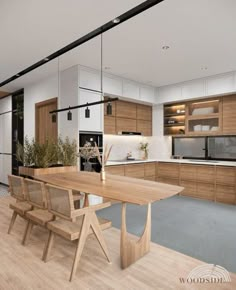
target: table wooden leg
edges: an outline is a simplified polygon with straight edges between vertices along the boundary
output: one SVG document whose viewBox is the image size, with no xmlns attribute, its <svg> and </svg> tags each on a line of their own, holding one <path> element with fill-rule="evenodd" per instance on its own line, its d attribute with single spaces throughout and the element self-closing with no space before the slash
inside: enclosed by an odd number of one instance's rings
<svg viewBox="0 0 236 290">
<path fill-rule="evenodd" d="M 151 229 L 151 203 L 148 204 L 147 213 L 146 224 L 142 235 L 138 240 L 138 241 L 132 238 L 128 237 L 128 234 L 126 226 L 126 203 L 122 202 L 122 214 L 121 235 L 120 249 L 121 261 L 121 268 L 124 269 L 131 265 L 132 264 L 147 253 L 148 253 L 150 249 Z"/>
<path fill-rule="evenodd" d="M 88 195 L 87 193 L 84 193 L 85 197 L 84 195 L 84 203 L 83 207 L 88 207 L 89 206 L 89 202 Z"/>
</svg>

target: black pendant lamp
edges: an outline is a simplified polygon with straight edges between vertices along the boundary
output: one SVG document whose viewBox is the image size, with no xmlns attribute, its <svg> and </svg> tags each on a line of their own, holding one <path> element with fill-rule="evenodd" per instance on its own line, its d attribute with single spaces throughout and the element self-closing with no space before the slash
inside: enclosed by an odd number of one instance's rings
<svg viewBox="0 0 236 290">
<path fill-rule="evenodd" d="M 70 110 L 69 111 L 67 114 L 67 119 L 68 121 L 72 121 L 72 114 Z"/>
<path fill-rule="evenodd" d="M 90 118 L 90 111 L 88 107 L 85 109 L 85 118 Z M 87 102 L 87 104 L 88 104 L 88 103 Z"/>
<path fill-rule="evenodd" d="M 107 115 L 112 115 L 112 106 L 111 102 L 108 102 L 107 107 Z"/>
<path fill-rule="evenodd" d="M 55 112 L 53 115 L 52 113 L 52 123 L 56 123 L 57 119 L 57 116 Z"/>
</svg>

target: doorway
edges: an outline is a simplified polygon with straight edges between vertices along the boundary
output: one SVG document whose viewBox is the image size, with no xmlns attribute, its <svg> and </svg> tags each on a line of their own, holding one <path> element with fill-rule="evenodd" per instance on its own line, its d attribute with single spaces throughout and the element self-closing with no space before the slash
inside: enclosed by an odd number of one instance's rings
<svg viewBox="0 0 236 290">
<path fill-rule="evenodd" d="M 51 114 L 48 112 L 55 110 L 57 110 L 57 105 L 58 103 L 57 98 L 54 98 L 41 102 L 35 104 L 35 133 L 36 141 L 40 143 L 40 144 L 44 144 L 46 140 L 57 141 L 58 134 L 57 121 L 56 119 L 56 122 L 52 122 Z"/>
</svg>

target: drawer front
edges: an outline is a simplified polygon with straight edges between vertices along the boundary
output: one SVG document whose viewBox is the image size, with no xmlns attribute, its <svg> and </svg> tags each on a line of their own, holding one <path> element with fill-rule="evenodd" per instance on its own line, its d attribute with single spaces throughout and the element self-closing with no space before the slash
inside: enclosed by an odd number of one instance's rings
<svg viewBox="0 0 236 290">
<path fill-rule="evenodd" d="M 235 186 L 235 173 L 236 169 L 233 167 L 227 167 L 217 166 L 216 171 L 216 183 L 219 184 L 231 186 Z"/>
<path fill-rule="evenodd" d="M 157 167 L 158 177 L 171 178 L 179 178 L 179 164 L 167 163 L 159 162 Z"/>
<path fill-rule="evenodd" d="M 142 178 L 140 179 L 144 178 L 144 164 L 135 164 L 131 165 L 125 165 L 125 176 L 137 178 Z"/>
<path fill-rule="evenodd" d="M 196 197 L 197 186 L 195 182 L 187 181 L 180 181 L 180 186 L 184 187 L 184 189 L 181 193 L 181 195 Z"/>
<path fill-rule="evenodd" d="M 125 174 L 124 166 L 120 165 L 116 166 L 107 166 L 105 169 L 106 173 L 115 175 L 124 176 Z"/>
<path fill-rule="evenodd" d="M 137 127 L 137 123 L 136 120 L 132 119 L 122 118 L 116 118 L 116 133 L 118 133 L 122 131 L 127 131 L 136 132 Z"/>
<path fill-rule="evenodd" d="M 183 180 L 188 180 L 186 181 L 190 180 L 194 181 L 196 180 L 197 172 L 197 166 L 191 165 L 187 165 L 181 164 L 180 167 L 180 178 L 181 182 Z"/>
<path fill-rule="evenodd" d="M 197 187 L 196 196 L 198 198 L 206 199 L 207 200 L 212 200 L 212 202 L 215 198 L 215 188 L 214 184 L 201 183 L 197 183 Z"/>
<path fill-rule="evenodd" d="M 217 202 L 221 202 L 231 204 L 236 204 L 236 196 L 235 187 L 226 186 L 222 185 L 216 185 L 216 200 Z"/>
<path fill-rule="evenodd" d="M 174 185 L 179 185 L 179 180 L 177 179 L 158 177 L 156 179 L 157 182 L 169 184 Z"/>
<path fill-rule="evenodd" d="M 215 167 L 213 166 L 209 166 L 205 165 L 207 166 L 197 166 L 197 181 L 199 182 L 203 182 L 210 183 L 214 184 L 215 180 Z"/>
<path fill-rule="evenodd" d="M 145 163 L 144 167 L 145 169 L 145 177 L 150 177 L 154 176 L 155 178 L 155 162 L 151 163 Z"/>
</svg>

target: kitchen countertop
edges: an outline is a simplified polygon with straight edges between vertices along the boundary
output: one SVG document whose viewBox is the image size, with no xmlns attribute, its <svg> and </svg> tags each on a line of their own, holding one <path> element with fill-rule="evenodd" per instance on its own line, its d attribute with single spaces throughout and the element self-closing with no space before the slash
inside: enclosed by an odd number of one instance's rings
<svg viewBox="0 0 236 290">
<path fill-rule="evenodd" d="M 106 165 L 107 166 L 121 165 L 134 164 L 152 162 L 169 162 L 173 163 L 190 164 L 208 165 L 225 166 L 231 166 L 236 167 L 236 162 L 230 161 L 208 161 L 202 160 L 184 159 L 148 159 L 146 160 L 135 160 L 129 161 L 125 160 L 117 161 L 108 161 Z"/>
</svg>

